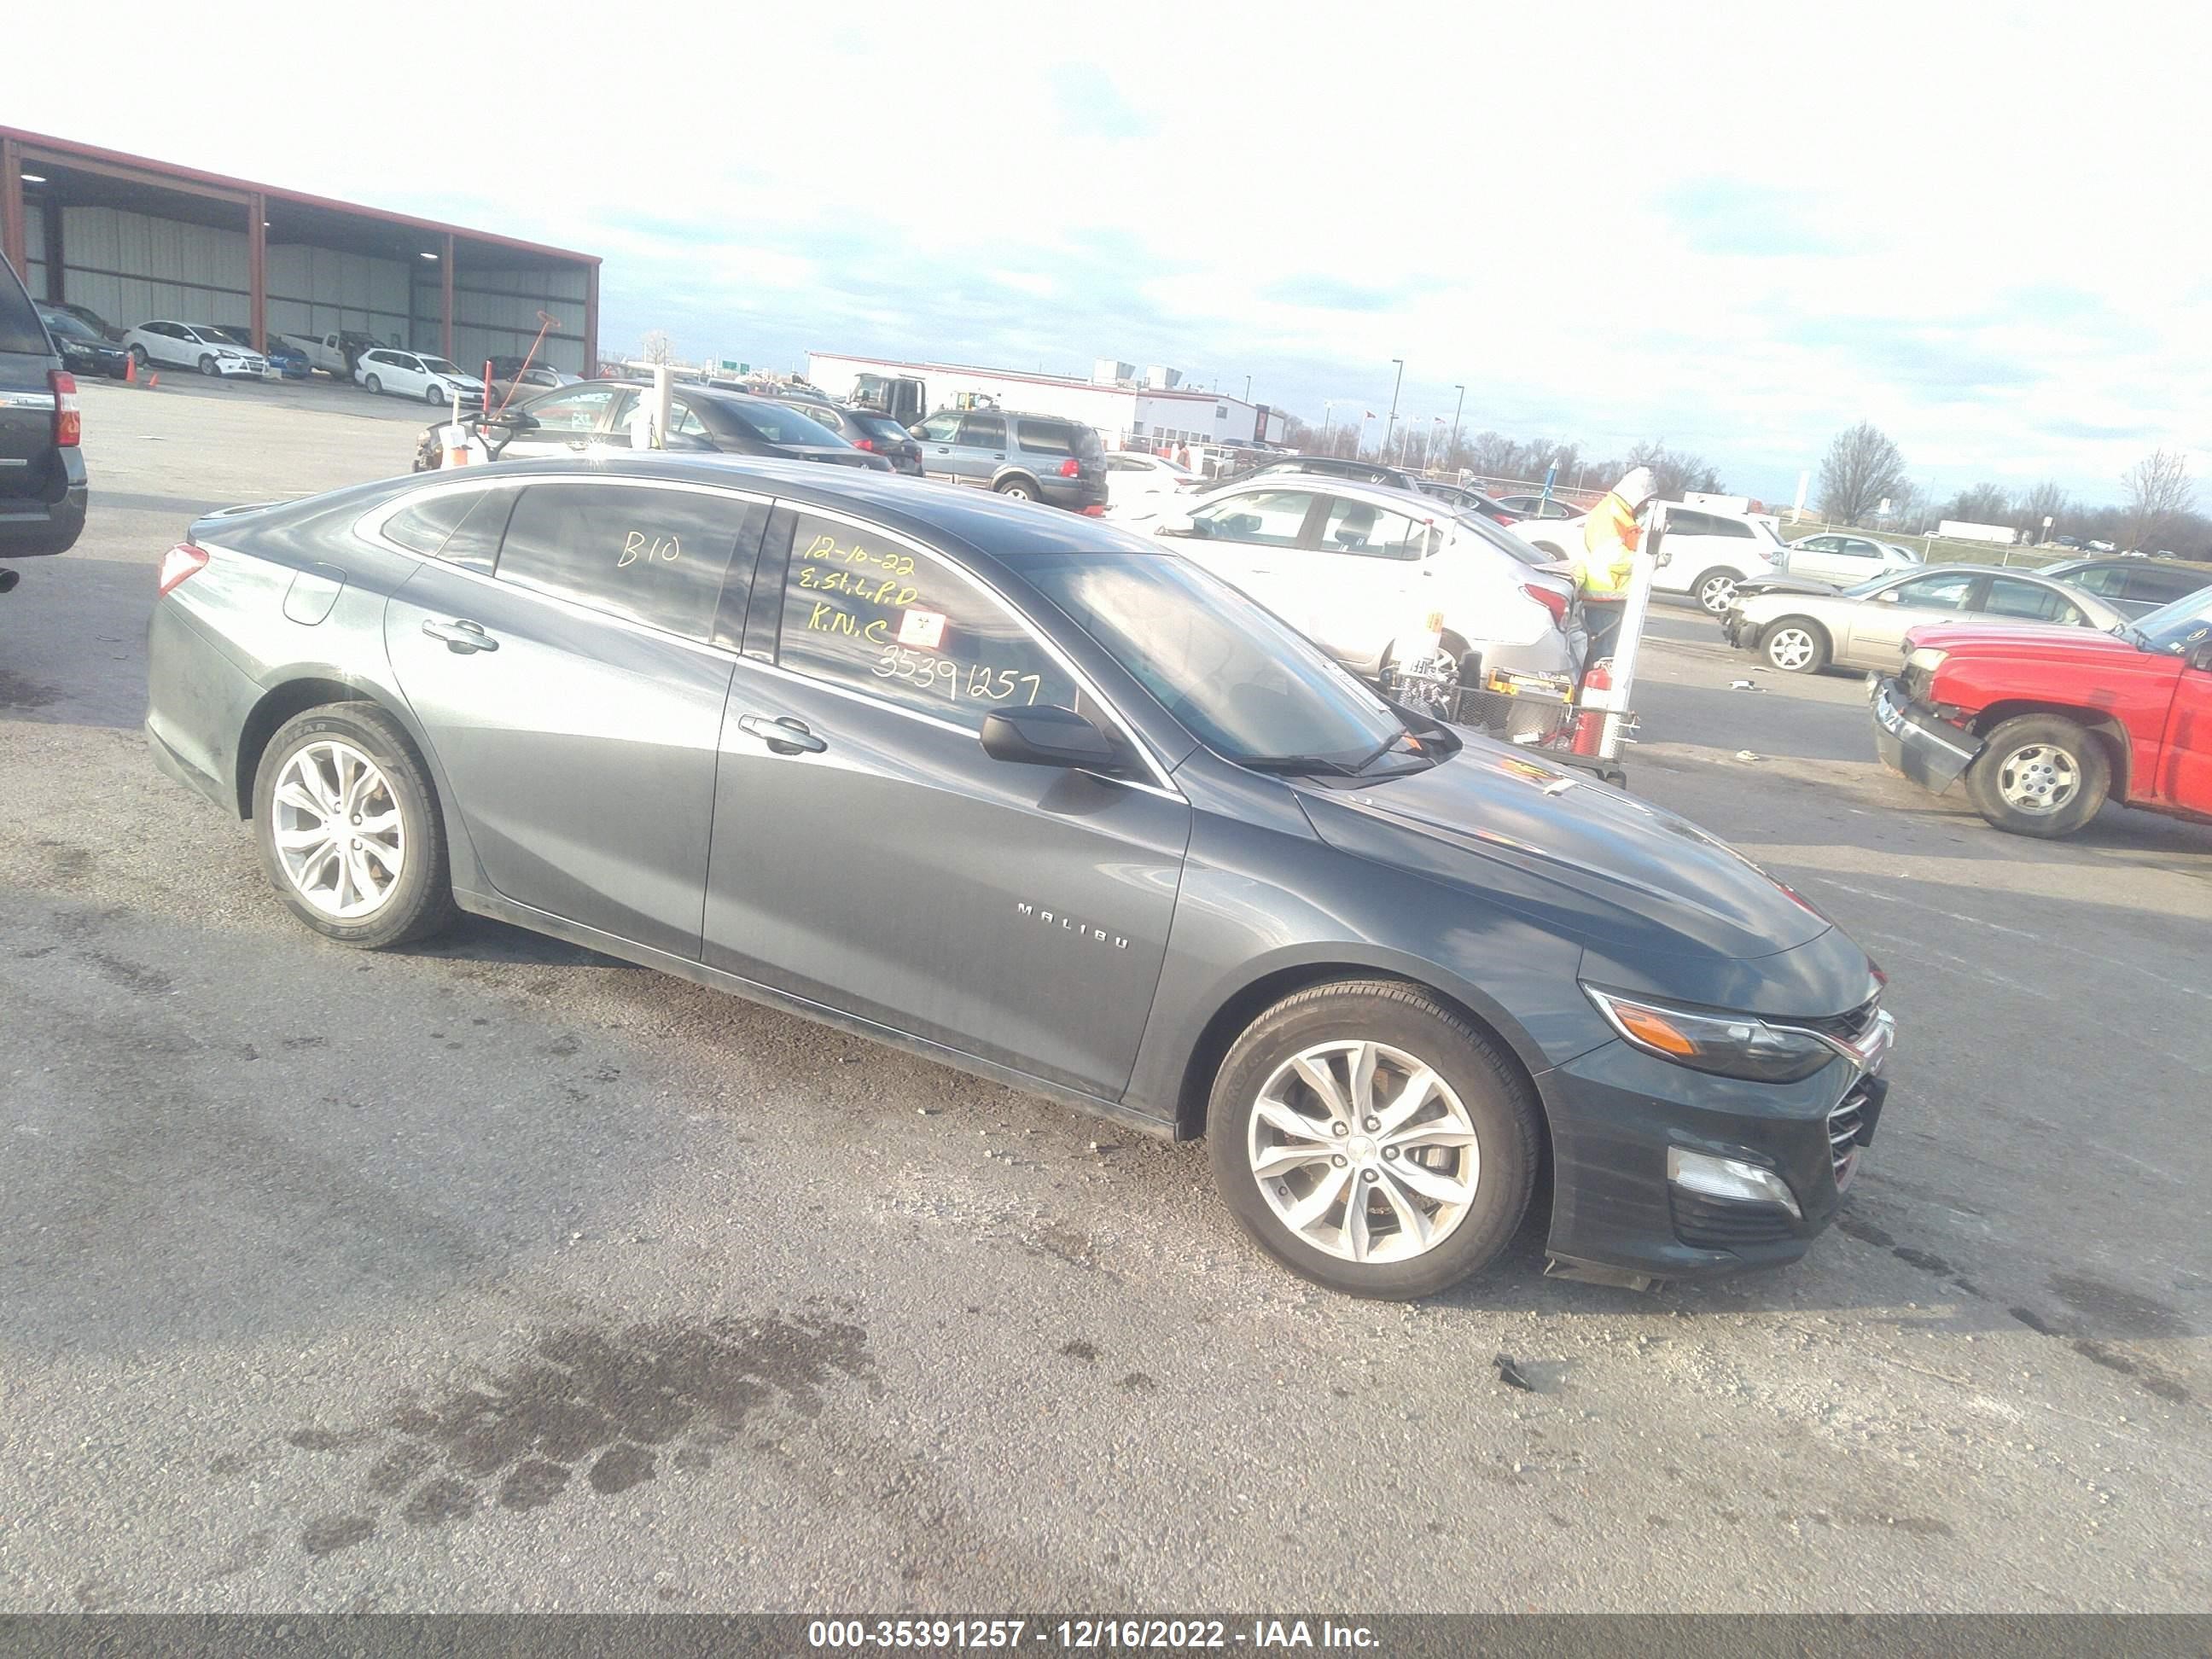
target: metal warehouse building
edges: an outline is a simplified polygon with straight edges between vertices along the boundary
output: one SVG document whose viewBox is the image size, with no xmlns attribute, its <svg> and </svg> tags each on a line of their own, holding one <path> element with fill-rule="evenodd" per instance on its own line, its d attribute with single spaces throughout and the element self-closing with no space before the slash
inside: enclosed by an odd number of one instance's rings
<svg viewBox="0 0 2212 1659">
<path fill-rule="evenodd" d="M 343 328 L 472 366 L 490 356 L 521 356 L 538 333 L 541 311 L 558 321 L 538 350 L 541 362 L 584 375 L 598 367 L 599 258 L 204 172 L 0 125 L 0 250 L 39 299 L 86 306 L 122 327 L 161 318 L 250 329 L 258 349 L 270 332 L 319 335 Z"/>
</svg>

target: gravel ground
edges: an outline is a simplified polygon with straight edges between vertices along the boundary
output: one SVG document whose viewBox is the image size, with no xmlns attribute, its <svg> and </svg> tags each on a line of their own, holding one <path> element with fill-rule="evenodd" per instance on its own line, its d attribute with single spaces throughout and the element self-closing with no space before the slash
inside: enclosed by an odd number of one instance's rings
<svg viewBox="0 0 2212 1659">
<path fill-rule="evenodd" d="M 1841 1224 L 1796 1268 L 1644 1296 L 1542 1279 L 1540 1227 L 1480 1279 L 1422 1306 L 1368 1305 L 1309 1290 L 1248 1247 L 1210 1194 L 1202 1147 L 1168 1146 L 677 981 L 480 921 L 420 951 L 362 957 L 311 937 L 265 891 L 245 830 L 155 772 L 139 734 L 152 565 L 198 507 L 314 489 L 404 468 L 422 411 L 325 385 L 262 388 L 86 388 L 94 523 L 74 554 L 30 564 L 0 617 L 0 1610 L 1441 1609 L 2192 1610 L 2212 1608 L 2212 1292 L 2204 1121 L 2212 831 L 2111 809 L 2084 838 L 2055 848 L 2005 837 L 1879 770 L 1856 680 L 1753 672 L 1692 612 L 1664 612 L 1643 684 L 1634 787 L 1720 832 L 1816 902 L 1885 962 L 1902 1029 L 1891 1103 Z"/>
</svg>

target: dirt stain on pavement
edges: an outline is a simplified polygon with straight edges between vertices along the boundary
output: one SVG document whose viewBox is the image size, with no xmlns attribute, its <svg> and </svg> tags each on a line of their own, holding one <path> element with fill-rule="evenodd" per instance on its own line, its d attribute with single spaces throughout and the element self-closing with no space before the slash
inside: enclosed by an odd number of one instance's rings
<svg viewBox="0 0 2212 1659">
<path fill-rule="evenodd" d="M 461 1523 L 495 1506 L 514 1513 L 542 1508 L 563 1497 L 580 1468 L 592 1492 L 608 1497 L 659 1478 L 659 1447 L 672 1448 L 675 1471 L 695 1474 L 757 1412 L 776 1406 L 811 1419 L 823 1412 L 829 1390 L 840 1381 L 873 1382 L 874 1368 L 861 1327 L 830 1318 L 775 1314 L 748 1319 L 653 1322 L 613 1331 L 578 1325 L 540 1334 L 525 1358 L 505 1370 L 428 1401 L 409 1395 L 385 1423 L 359 1429 L 304 1425 L 283 1437 L 294 1448 L 332 1459 L 369 1447 L 377 1453 L 359 1480 L 360 1507 L 312 1518 L 299 1536 L 309 1557 L 327 1557 L 375 1535 L 379 1506 L 398 1504 L 399 1517 L 412 1527 Z"/>
</svg>

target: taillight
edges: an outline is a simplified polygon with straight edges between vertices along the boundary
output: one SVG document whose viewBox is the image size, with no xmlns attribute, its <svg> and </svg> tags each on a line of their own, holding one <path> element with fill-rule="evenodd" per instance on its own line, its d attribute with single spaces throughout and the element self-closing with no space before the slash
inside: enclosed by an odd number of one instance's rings
<svg viewBox="0 0 2212 1659">
<path fill-rule="evenodd" d="M 1060 477 L 1077 477 L 1080 471 L 1079 464 L 1076 459 L 1070 457 L 1063 461 L 1059 469 Z"/>
<path fill-rule="evenodd" d="M 876 447 L 873 439 L 864 437 L 854 441 L 855 447 L 864 451 L 873 452 Z"/>
<path fill-rule="evenodd" d="M 185 543 L 174 545 L 164 555 L 157 569 L 157 598 L 167 595 L 185 580 L 204 568 L 208 562 L 208 553 L 191 544 Z"/>
<path fill-rule="evenodd" d="M 77 398 L 77 387 L 72 374 L 60 369 L 49 372 L 50 386 L 55 400 L 53 422 L 53 442 L 60 447 L 79 447 L 81 443 L 82 418 Z"/>
<path fill-rule="evenodd" d="M 1522 586 L 1524 593 L 1545 606 L 1551 613 L 1556 624 L 1564 628 L 1566 623 L 1568 605 L 1567 596 L 1557 591 L 1534 584 L 1523 583 Z"/>
<path fill-rule="evenodd" d="M 1083 516 L 1101 517 L 1104 515 L 1106 509 L 1103 504 L 1085 507 L 1081 511 Z"/>
</svg>

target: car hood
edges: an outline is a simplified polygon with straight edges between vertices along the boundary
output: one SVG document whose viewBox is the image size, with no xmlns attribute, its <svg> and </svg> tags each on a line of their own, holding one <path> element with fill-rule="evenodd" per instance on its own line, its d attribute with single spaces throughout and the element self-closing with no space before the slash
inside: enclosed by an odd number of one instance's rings
<svg viewBox="0 0 2212 1659">
<path fill-rule="evenodd" d="M 2024 623 L 2005 624 L 1978 622 L 1924 623 L 1911 629 L 1908 636 L 1914 645 L 1954 652 L 1998 649 L 2014 653 L 2026 649 L 2040 657 L 2063 653 L 2073 659 L 2136 658 L 2143 654 L 2139 647 L 2112 634 L 2086 627 Z"/>
<path fill-rule="evenodd" d="M 1771 577 L 1746 579 L 1737 583 L 1736 591 L 1741 596 L 1753 597 L 1767 594 L 1808 596 L 1832 596 L 1842 591 L 1838 585 L 1815 579 L 1778 574 Z"/>
<path fill-rule="evenodd" d="M 1298 786 L 1297 795 L 1321 839 L 1345 851 L 1474 890 L 1486 900 L 1621 959 L 1699 958 L 1715 963 L 1767 957 L 1801 946 L 1832 931 L 1830 921 L 1733 849 L 1686 820 L 1590 777 L 1480 738 L 1471 738 L 1462 753 L 1428 770 L 1370 784 L 1317 780 Z"/>
</svg>

